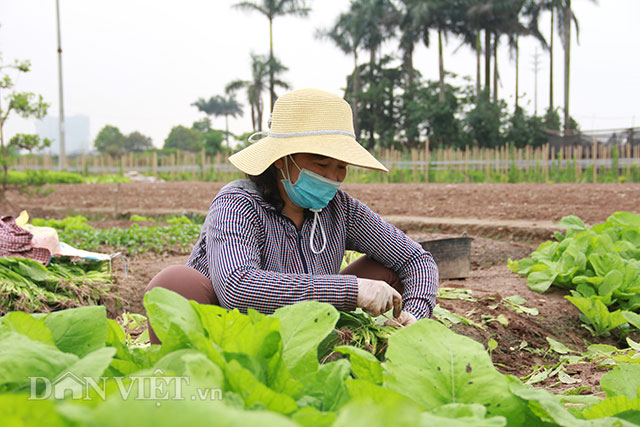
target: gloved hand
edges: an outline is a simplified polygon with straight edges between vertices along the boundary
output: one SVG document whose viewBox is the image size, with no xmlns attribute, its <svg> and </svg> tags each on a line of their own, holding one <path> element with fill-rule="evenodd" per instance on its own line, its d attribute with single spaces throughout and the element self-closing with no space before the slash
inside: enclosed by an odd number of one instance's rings
<svg viewBox="0 0 640 427">
<path fill-rule="evenodd" d="M 394 309 L 394 317 L 400 316 L 402 307 L 402 297 L 395 289 L 385 282 L 371 279 L 357 278 L 358 287 L 357 306 L 361 308 L 373 316 L 378 316 L 386 312 L 392 308 Z"/>
<path fill-rule="evenodd" d="M 417 322 L 416 317 L 412 314 L 403 310 L 399 317 L 386 321 L 385 324 L 387 326 L 408 326 L 412 324 Z"/>
</svg>

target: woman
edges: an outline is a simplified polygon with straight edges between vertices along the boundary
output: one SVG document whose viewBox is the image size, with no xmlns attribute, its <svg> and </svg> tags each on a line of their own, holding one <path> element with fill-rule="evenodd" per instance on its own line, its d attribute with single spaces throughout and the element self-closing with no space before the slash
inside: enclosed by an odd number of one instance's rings
<svg viewBox="0 0 640 427">
<path fill-rule="evenodd" d="M 245 312 L 250 308 L 266 313 L 303 300 L 314 300 L 330 303 L 340 310 L 349 311 L 359 307 L 376 316 L 393 309 L 394 324 L 408 325 L 421 318 L 430 317 L 435 304 L 439 273 L 432 256 L 419 245 L 360 202 L 338 188 L 346 176 L 347 165 L 352 165 L 387 172 L 386 168 L 355 140 L 351 108 L 342 98 L 319 90 L 305 89 L 286 93 L 275 102 L 269 131 L 266 136 L 249 146 L 229 158 L 232 164 L 247 174 L 248 179 L 235 181 L 225 186 L 213 200 L 198 240 L 186 266 L 172 266 L 163 270 L 150 282 L 145 292 L 157 286 L 168 288 L 200 303 L 216 304 Z M 367 254 L 339 272 L 345 249 Z M 158 339 L 150 328 L 151 343 L 159 343 Z"/>
</svg>

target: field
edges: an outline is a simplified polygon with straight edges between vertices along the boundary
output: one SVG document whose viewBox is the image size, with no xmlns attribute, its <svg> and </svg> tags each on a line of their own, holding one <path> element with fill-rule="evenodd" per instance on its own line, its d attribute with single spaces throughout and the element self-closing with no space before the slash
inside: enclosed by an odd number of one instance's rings
<svg viewBox="0 0 640 427">
<path fill-rule="evenodd" d="M 507 266 L 507 259 L 523 259 L 561 228 L 556 223 L 567 215 L 577 215 L 588 224 L 602 223 L 616 211 L 637 212 L 640 188 L 633 184 L 596 184 L 592 185 L 552 184 L 347 184 L 343 188 L 418 241 L 461 235 L 464 231 L 473 238 L 471 258 L 472 271 L 466 280 L 442 280 L 438 319 L 455 331 L 472 338 L 487 348 L 498 371 L 512 375 L 557 393 L 592 394 L 603 396 L 599 378 L 606 372 L 597 356 L 559 363 L 565 347 L 576 355 L 585 355 L 590 344 L 626 345 L 620 335 L 593 337 L 578 318 L 578 309 L 564 298 L 566 291 L 554 287 L 542 295 L 527 288 L 526 279 L 511 272 Z M 211 199 L 224 183 L 170 182 L 164 183 L 79 184 L 53 185 L 52 190 L 36 197 L 13 191 L 8 193 L 9 213 L 16 215 L 23 209 L 27 209 L 33 218 L 60 218 L 80 214 L 88 217 L 90 225 L 98 229 L 162 224 L 167 215 L 186 215 L 196 219 L 205 215 Z M 189 253 L 189 248 L 169 247 L 161 251 L 127 255 L 128 270 L 125 276 L 122 260 L 114 260 L 116 298 L 107 307 L 108 317 L 117 318 L 125 312 L 143 313 L 142 291 L 152 276 L 165 266 L 185 263 Z M 135 222 L 130 219 L 132 215 L 157 218 L 155 222 Z M 629 337 L 638 341 L 639 335 L 632 332 Z M 107 252 L 113 248 L 102 247 Z"/>
</svg>

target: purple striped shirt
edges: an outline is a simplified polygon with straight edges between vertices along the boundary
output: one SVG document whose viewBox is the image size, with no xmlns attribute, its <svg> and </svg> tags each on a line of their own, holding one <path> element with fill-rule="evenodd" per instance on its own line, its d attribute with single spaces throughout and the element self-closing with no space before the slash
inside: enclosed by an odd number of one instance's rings
<svg viewBox="0 0 640 427">
<path fill-rule="evenodd" d="M 309 242 L 313 218 L 306 217 L 300 231 L 288 217 L 278 213 L 272 205 L 265 201 L 253 183 L 248 180 L 239 180 L 225 186 L 213 199 L 198 241 L 193 249 L 187 265 L 201 272 L 210 279 L 221 306 L 242 311 L 252 308 L 264 313 L 271 313 L 277 308 L 305 300 L 313 300 L 333 304 L 338 310 L 347 311 L 355 309 L 358 289 L 355 275 L 338 275 L 345 250 L 352 250 L 366 254 L 397 273 L 404 284 L 403 309 L 419 319 L 431 316 L 435 303 L 438 281 L 438 271 L 432 255 L 394 226 L 386 222 L 363 203 L 340 190 L 326 208 L 320 212 L 319 217 L 327 237 L 327 248 L 318 256 L 311 251 Z M 314 236 L 314 246 L 319 249 L 322 245 L 321 232 L 317 229 Z"/>
</svg>

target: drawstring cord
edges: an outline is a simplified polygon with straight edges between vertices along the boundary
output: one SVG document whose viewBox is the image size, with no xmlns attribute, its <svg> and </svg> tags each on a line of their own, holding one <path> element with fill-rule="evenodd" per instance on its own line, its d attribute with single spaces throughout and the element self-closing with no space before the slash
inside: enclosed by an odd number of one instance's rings
<svg viewBox="0 0 640 427">
<path fill-rule="evenodd" d="M 317 255 L 323 252 L 326 248 L 327 242 L 326 234 L 321 222 L 319 220 L 319 214 L 320 210 L 311 210 L 314 214 L 314 219 L 311 231 L 310 240 L 310 248 L 313 253 Z M 318 252 L 314 246 L 314 236 L 317 223 L 321 231 L 323 242 L 322 248 Z"/>
</svg>

